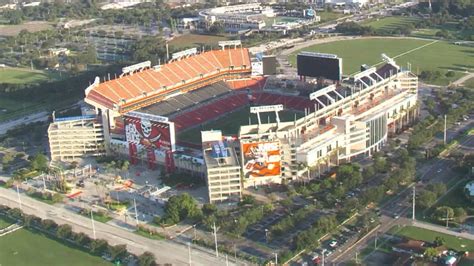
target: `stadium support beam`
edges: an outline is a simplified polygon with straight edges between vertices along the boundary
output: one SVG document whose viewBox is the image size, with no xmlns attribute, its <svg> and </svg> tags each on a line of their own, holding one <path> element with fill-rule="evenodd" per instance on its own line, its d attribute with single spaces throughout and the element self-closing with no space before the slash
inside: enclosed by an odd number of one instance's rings
<svg viewBox="0 0 474 266">
<path fill-rule="evenodd" d="M 218 44 L 222 49 L 223 50 L 225 50 L 225 47 L 229 46 L 233 46 L 235 50 L 237 47 L 238 46 L 242 47 L 242 45 L 241 40 L 234 40 L 232 41 L 219 41 Z"/>
<path fill-rule="evenodd" d="M 315 98 L 316 101 L 323 106 L 323 108 L 327 106 L 323 103 L 317 98 Z"/>
<path fill-rule="evenodd" d="M 273 112 L 275 112 L 277 125 L 279 126 L 280 122 L 280 120 L 278 112 L 282 110 L 283 110 L 283 105 L 281 104 L 277 105 L 261 106 L 255 107 L 251 107 L 250 112 L 253 113 L 257 114 L 258 124 L 260 125 L 262 124 L 261 121 L 260 113 Z"/>
<path fill-rule="evenodd" d="M 331 105 L 333 103 L 335 103 L 335 99 L 330 96 L 330 95 L 326 93 L 327 94 L 323 94 L 331 101 Z"/>
</svg>

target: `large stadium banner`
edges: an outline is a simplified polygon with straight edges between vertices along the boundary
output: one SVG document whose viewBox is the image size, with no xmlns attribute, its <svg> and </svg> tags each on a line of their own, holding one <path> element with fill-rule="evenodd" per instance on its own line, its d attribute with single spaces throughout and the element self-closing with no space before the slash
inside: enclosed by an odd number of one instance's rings
<svg viewBox="0 0 474 266">
<path fill-rule="evenodd" d="M 174 139 L 174 123 L 166 121 L 162 119 L 150 115 L 135 112 L 125 115 L 125 131 L 126 139 L 129 145 L 129 151 L 131 163 L 135 165 L 138 161 L 139 156 L 138 151 L 142 150 L 146 151 L 148 164 L 151 169 L 155 168 L 156 164 L 155 150 L 159 150 L 165 152 L 173 152 L 175 143 Z"/>
<path fill-rule="evenodd" d="M 279 176 L 281 171 L 281 160 L 280 151 L 279 147 L 278 142 L 259 142 L 255 143 L 242 143 L 242 153 L 244 165 L 243 173 L 246 178 L 259 177 Z"/>
</svg>

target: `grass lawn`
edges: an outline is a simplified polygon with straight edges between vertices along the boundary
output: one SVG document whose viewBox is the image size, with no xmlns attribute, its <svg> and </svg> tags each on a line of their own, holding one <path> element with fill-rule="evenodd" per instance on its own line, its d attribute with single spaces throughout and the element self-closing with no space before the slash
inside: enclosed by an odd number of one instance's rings
<svg viewBox="0 0 474 266">
<path fill-rule="evenodd" d="M 404 27 L 407 25 L 412 24 L 420 20 L 419 18 L 411 17 L 406 17 L 396 16 L 394 17 L 387 17 L 380 19 L 373 20 L 366 23 L 363 23 L 364 26 L 370 26 L 374 28 L 376 30 L 393 30 L 399 28 Z"/>
<path fill-rule="evenodd" d="M 3 229 L 9 226 L 15 222 L 9 219 L 5 217 L 1 216 L 0 217 L 0 229 Z"/>
<path fill-rule="evenodd" d="M 148 232 L 140 228 L 138 230 L 134 231 L 135 234 L 151 239 L 158 240 L 162 240 L 167 239 L 164 236 L 159 233 L 156 232 L 152 234 L 149 233 L 151 232 Z"/>
<path fill-rule="evenodd" d="M 316 12 L 316 15 L 321 17 L 321 22 L 325 22 L 327 21 L 334 20 L 341 17 L 345 16 L 347 16 L 342 13 L 336 12 L 331 12 L 324 11 L 320 12 Z"/>
<path fill-rule="evenodd" d="M 39 233 L 31 232 L 25 229 L 21 229 L 10 234 L 0 237 L 0 265 L 33 265 L 37 266 L 64 265 L 74 266 L 91 265 L 113 265 L 98 257 L 94 256 L 82 251 L 68 246 L 47 237 Z"/>
<path fill-rule="evenodd" d="M 396 234 L 396 235 L 403 236 L 408 238 L 430 242 L 434 241 L 436 237 L 442 237 L 446 242 L 446 247 L 454 249 L 460 251 L 470 251 L 470 252 L 474 251 L 474 241 L 472 240 L 465 239 L 429 230 L 412 226 L 406 226 L 397 231 L 398 229 L 395 227 L 389 231 Z"/>
<path fill-rule="evenodd" d="M 18 101 L 13 99 L 9 99 L 5 97 L 0 97 L 0 121 L 5 120 L 10 118 L 32 113 L 36 110 L 44 109 L 44 104 L 26 100 L 24 101 Z"/>
<path fill-rule="evenodd" d="M 415 37 L 428 38 L 440 38 L 436 36 L 437 31 L 446 30 L 450 34 L 452 35 L 454 39 L 465 39 L 465 37 L 469 37 L 473 35 L 474 35 L 474 30 L 461 30 L 457 29 L 458 21 L 451 21 L 453 22 L 448 22 L 442 25 L 437 25 L 431 28 L 419 29 L 414 30 L 411 35 L 411 36 Z"/>
<path fill-rule="evenodd" d="M 178 138 L 180 140 L 198 144 L 201 143 L 201 131 L 206 130 L 221 130 L 224 135 L 237 135 L 241 125 L 248 125 L 250 116 L 251 121 L 253 124 L 257 123 L 257 119 L 256 114 L 250 114 L 250 107 L 246 107 L 231 113 L 224 116 L 216 120 L 210 122 L 200 127 L 196 127 L 185 131 L 181 133 L 179 133 Z M 280 121 L 290 121 L 294 120 L 295 113 L 298 118 L 302 117 L 302 114 L 291 110 L 285 110 L 279 113 Z M 265 113 L 261 115 L 262 123 L 267 123 L 268 121 L 275 123 L 275 117 L 274 113 Z"/>
<path fill-rule="evenodd" d="M 32 70 L 23 68 L 12 68 L 6 67 L 8 68 L 0 68 L 0 83 L 20 84 L 29 83 L 36 83 L 40 82 L 47 81 L 53 78 L 57 78 L 55 76 L 45 72 L 36 70 Z"/>
<path fill-rule="evenodd" d="M 464 82 L 464 86 L 468 87 L 469 88 L 473 88 L 474 90 L 474 78 L 472 78 Z"/>
<path fill-rule="evenodd" d="M 218 42 L 221 41 L 225 41 L 229 39 L 228 37 L 224 36 L 205 35 L 195 34 L 187 34 L 176 37 L 168 43 L 171 47 L 178 50 L 181 49 L 197 47 L 201 47 L 203 45 L 210 45 L 214 48 L 218 48 Z"/>
<path fill-rule="evenodd" d="M 358 71 L 361 64 L 375 65 L 381 62 L 380 54 L 384 53 L 391 57 L 396 56 L 432 42 L 429 40 L 381 38 L 372 38 L 370 39 L 362 39 L 338 41 L 329 43 L 321 44 L 302 49 L 302 50 L 307 51 L 330 53 L 336 54 L 343 58 L 343 71 L 345 75 L 349 75 Z M 466 58 L 471 58 L 474 54 L 474 47 L 470 47 L 455 45 L 449 42 L 440 41 L 430 45 L 395 58 L 396 62 L 401 66 L 406 66 L 407 62 L 411 63 L 413 72 L 419 74 L 422 70 L 440 71 L 442 76 L 435 80 L 430 80 L 429 83 L 440 85 L 447 85 L 451 81 L 455 80 L 463 76 L 466 69 L 474 69 L 474 64 L 470 63 Z M 450 70 L 459 71 L 455 73 L 455 77 L 447 78 L 444 74 Z M 295 65 L 297 52 L 289 57 L 291 63 Z"/>
</svg>

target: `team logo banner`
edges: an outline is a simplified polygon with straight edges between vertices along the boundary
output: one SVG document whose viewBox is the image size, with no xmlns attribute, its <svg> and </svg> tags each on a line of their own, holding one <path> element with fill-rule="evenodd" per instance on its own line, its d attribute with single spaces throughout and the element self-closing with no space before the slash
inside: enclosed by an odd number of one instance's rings
<svg viewBox="0 0 474 266">
<path fill-rule="evenodd" d="M 170 125 L 166 123 L 151 121 L 145 118 L 131 117 L 125 117 L 125 131 L 126 139 L 129 144 L 129 150 L 131 161 L 135 165 L 138 161 L 138 147 L 143 148 L 146 152 L 150 168 L 154 168 L 156 159 L 154 151 L 158 149 L 166 151 L 172 151 Z"/>
<path fill-rule="evenodd" d="M 279 146 L 277 142 L 259 142 L 257 143 L 246 143 L 242 145 L 242 149 L 243 157 L 244 167 L 243 171 L 246 178 L 256 177 L 273 176 L 279 176 L 281 169 L 281 159 Z"/>
</svg>

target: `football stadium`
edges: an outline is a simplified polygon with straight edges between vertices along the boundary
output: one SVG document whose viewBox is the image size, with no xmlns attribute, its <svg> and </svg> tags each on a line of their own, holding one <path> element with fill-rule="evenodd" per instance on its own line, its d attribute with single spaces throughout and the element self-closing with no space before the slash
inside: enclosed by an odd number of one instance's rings
<svg viewBox="0 0 474 266">
<path fill-rule="evenodd" d="M 128 157 L 132 165 L 144 160 L 150 169 L 160 168 L 168 172 L 187 171 L 206 178 L 210 202 L 240 201 L 243 189 L 266 184 L 289 182 L 303 178 L 315 178 L 340 163 L 371 155 L 382 147 L 390 136 L 398 133 L 412 123 L 418 116 L 417 94 L 418 78 L 408 69 L 401 68 L 389 57 L 382 55 L 384 64 L 377 68 L 364 65 L 359 73 L 349 77 L 342 76 L 342 60 L 335 55 L 302 52 L 298 57 L 298 76 L 292 77 L 257 74 L 251 70 L 256 59 L 236 41 L 218 43 L 222 49 L 198 52 L 193 48 L 174 54 L 166 64 L 153 66 L 148 61 L 123 68 L 120 77 L 104 80 L 96 79 L 85 91 L 85 101 L 91 108 L 78 117 L 54 119 L 48 130 L 52 160 L 71 160 L 85 156 L 120 155 Z M 236 114 L 250 118 L 238 126 L 235 132 L 222 131 L 219 125 L 232 124 Z M 200 143 L 184 138 L 186 132 L 201 133 Z M 214 125 L 212 129 L 205 127 L 210 124 Z"/>
</svg>

